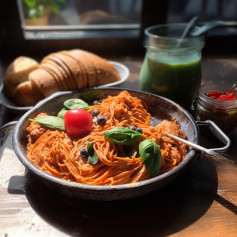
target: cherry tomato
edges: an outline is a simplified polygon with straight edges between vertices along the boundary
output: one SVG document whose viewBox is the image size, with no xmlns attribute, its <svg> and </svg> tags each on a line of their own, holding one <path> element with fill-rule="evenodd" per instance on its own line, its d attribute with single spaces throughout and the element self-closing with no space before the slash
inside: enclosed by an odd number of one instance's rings
<svg viewBox="0 0 237 237">
<path fill-rule="evenodd" d="M 90 133 L 92 129 L 93 125 L 93 121 L 91 116 L 89 112 L 83 109 L 78 109 L 72 109 L 66 112 L 64 116 L 64 123 L 66 131 L 70 136 L 77 137 L 81 137 L 86 135 Z"/>
<path fill-rule="evenodd" d="M 236 97 L 234 91 L 228 90 L 224 93 L 223 93 L 219 91 L 212 91 L 207 94 L 207 96 L 208 96 L 213 99 L 222 100 L 236 100 Z"/>
<path fill-rule="evenodd" d="M 207 95 L 207 96 L 212 97 L 213 96 L 217 98 L 221 95 L 222 95 L 222 92 L 220 91 L 210 91 Z"/>
<path fill-rule="evenodd" d="M 227 100 L 227 96 L 224 94 L 221 95 L 216 99 L 221 100 Z"/>
</svg>

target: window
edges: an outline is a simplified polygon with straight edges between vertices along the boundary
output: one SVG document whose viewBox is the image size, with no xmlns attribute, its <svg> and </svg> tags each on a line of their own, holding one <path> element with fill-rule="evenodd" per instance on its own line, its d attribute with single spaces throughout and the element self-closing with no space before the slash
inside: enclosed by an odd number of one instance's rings
<svg viewBox="0 0 237 237">
<path fill-rule="evenodd" d="M 80 48 L 95 52 L 112 53 L 144 53 L 143 40 L 145 28 L 154 25 L 175 22 L 188 22 L 194 15 L 200 15 L 199 23 L 202 24 L 208 21 L 218 19 L 237 22 L 237 0 L 167 0 L 162 1 L 146 0 L 34 0 L 42 2 L 53 3 L 53 7 L 39 7 L 39 11 L 41 15 L 45 12 L 50 13 L 45 23 L 36 24 L 37 20 L 33 20 L 33 25 L 26 20 L 28 18 L 34 18 L 35 10 L 28 12 L 24 3 L 31 0 L 13 0 L 11 1 L 2 1 L 0 11 L 0 48 L 6 51 L 38 53 L 45 54 L 49 52 L 72 48 Z M 218 28 L 209 32 L 205 50 L 209 50 L 219 52 L 223 51 L 232 52 L 236 51 L 237 27 L 225 27 L 223 28 Z"/>
<path fill-rule="evenodd" d="M 18 9 L 20 16 L 22 30 L 23 30 L 25 39 L 72 39 L 95 38 L 137 38 L 140 36 L 142 9 L 142 0 L 61 0 L 17 0 Z"/>
</svg>

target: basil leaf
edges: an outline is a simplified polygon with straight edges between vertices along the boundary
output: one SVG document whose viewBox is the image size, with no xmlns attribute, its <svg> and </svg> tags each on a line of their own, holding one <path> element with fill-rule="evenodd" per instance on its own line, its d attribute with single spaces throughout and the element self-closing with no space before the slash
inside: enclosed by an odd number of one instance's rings
<svg viewBox="0 0 237 237">
<path fill-rule="evenodd" d="M 157 175 L 161 165 L 161 152 L 158 146 L 153 140 L 147 139 L 146 139 L 139 144 L 139 152 L 142 160 L 145 165 L 148 172 L 153 177 Z"/>
<path fill-rule="evenodd" d="M 102 95 L 102 91 L 100 90 L 93 90 L 91 91 L 86 91 L 81 93 L 80 96 L 81 99 L 86 101 L 91 102 L 97 99 L 98 99 L 99 96 Z"/>
<path fill-rule="evenodd" d="M 92 155 L 94 151 L 93 146 L 93 142 L 88 142 L 87 146 L 88 154 L 91 155 Z"/>
<path fill-rule="evenodd" d="M 98 157 L 96 153 L 93 148 L 93 142 L 88 142 L 87 146 L 88 154 L 89 154 L 88 161 L 92 164 L 96 164 L 98 161 Z"/>
<path fill-rule="evenodd" d="M 64 108 L 58 113 L 58 117 L 62 118 L 63 120 L 65 113 L 69 110 L 65 108 Z"/>
<path fill-rule="evenodd" d="M 144 135 L 136 131 L 130 129 L 126 127 L 116 127 L 110 130 L 105 131 L 104 134 L 105 138 L 109 141 L 117 144 L 126 145 L 131 145 L 135 143 Z"/>
<path fill-rule="evenodd" d="M 88 157 L 88 161 L 92 164 L 97 164 L 98 160 L 98 158 L 95 152 L 96 151 L 94 151 L 92 156 L 90 156 Z"/>
<path fill-rule="evenodd" d="M 44 116 L 36 118 L 32 119 L 28 119 L 31 121 L 33 121 L 39 124 L 47 127 L 61 130 L 65 130 L 64 124 L 64 120 L 61 118 L 54 116 Z"/>
<path fill-rule="evenodd" d="M 69 109 L 74 109 L 79 108 L 87 110 L 89 110 L 90 107 L 89 106 L 86 102 L 80 99 L 76 98 L 72 99 L 69 99 L 64 102 L 64 106 Z"/>
</svg>

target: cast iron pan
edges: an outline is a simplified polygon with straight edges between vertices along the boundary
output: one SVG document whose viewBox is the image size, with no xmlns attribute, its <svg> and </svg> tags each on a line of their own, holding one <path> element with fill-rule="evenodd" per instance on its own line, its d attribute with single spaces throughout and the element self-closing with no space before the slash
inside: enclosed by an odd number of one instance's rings
<svg viewBox="0 0 237 237">
<path fill-rule="evenodd" d="M 59 92 L 47 98 L 40 102 L 34 107 L 22 116 L 16 126 L 13 133 L 13 147 L 16 154 L 19 159 L 26 168 L 49 186 L 58 190 L 63 193 L 73 197 L 78 197 L 86 199 L 103 200 L 117 200 L 135 197 L 146 194 L 152 191 L 160 188 L 167 184 L 185 169 L 196 153 L 193 149 L 189 149 L 187 155 L 182 163 L 172 170 L 161 175 L 150 179 L 133 184 L 127 184 L 111 186 L 87 185 L 63 180 L 52 176 L 42 171 L 33 165 L 26 157 L 27 151 L 27 137 L 26 129 L 29 124 L 29 118 L 33 118 L 42 111 L 52 115 L 56 115 L 58 111 L 62 109 L 64 101 L 70 98 L 81 98 L 89 103 L 93 101 L 97 95 L 99 99 L 104 98 L 110 95 L 114 96 L 126 89 L 118 88 L 102 88 L 98 89 L 89 89 L 78 91 Z M 199 137 L 197 124 L 189 113 L 177 104 L 165 98 L 139 91 L 133 90 L 128 90 L 131 95 L 139 98 L 147 103 L 152 116 L 151 125 L 156 125 L 165 119 L 172 120 L 176 119 L 182 130 L 186 133 L 188 141 L 198 144 Z"/>
</svg>

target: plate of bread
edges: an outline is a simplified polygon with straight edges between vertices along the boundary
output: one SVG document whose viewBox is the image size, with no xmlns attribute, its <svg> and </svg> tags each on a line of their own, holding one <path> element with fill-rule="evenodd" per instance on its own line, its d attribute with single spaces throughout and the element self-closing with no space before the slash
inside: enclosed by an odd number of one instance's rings
<svg viewBox="0 0 237 237">
<path fill-rule="evenodd" d="M 88 88 L 94 88 L 114 86 L 121 84 L 129 77 L 129 69 L 123 64 L 113 61 L 109 61 L 97 55 L 87 51 L 78 49 L 71 49 L 52 53 L 43 58 L 40 63 L 34 59 L 29 57 L 21 56 L 15 59 L 7 68 L 3 82 L 0 88 L 0 101 L 3 106 L 12 111 L 18 113 L 25 112 L 31 108 L 40 101 L 57 92 L 61 91 L 78 90 Z"/>
</svg>

